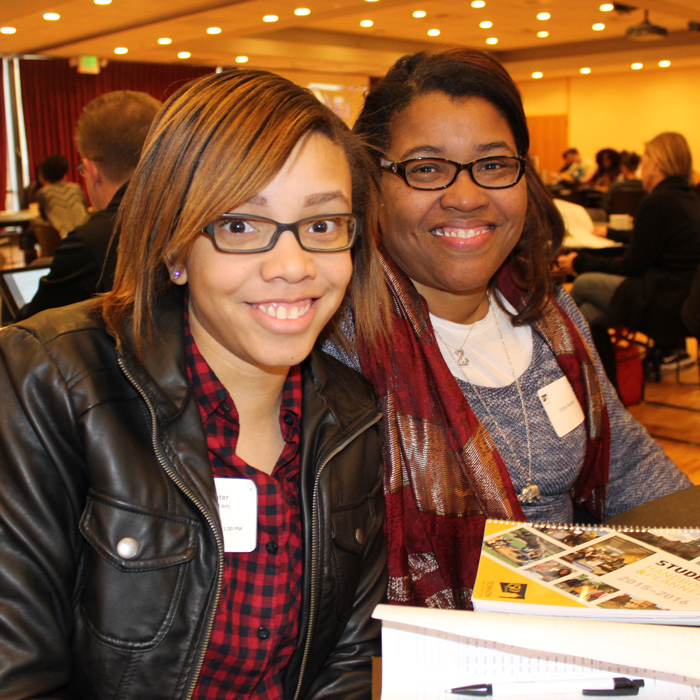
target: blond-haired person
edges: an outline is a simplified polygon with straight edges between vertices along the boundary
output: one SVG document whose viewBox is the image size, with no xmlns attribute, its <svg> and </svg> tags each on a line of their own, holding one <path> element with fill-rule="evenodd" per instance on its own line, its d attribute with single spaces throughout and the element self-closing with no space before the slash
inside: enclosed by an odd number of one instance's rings
<svg viewBox="0 0 700 700">
<path fill-rule="evenodd" d="M 320 334 L 337 339 L 333 324 L 339 307 L 350 302 L 370 345 L 383 323 L 372 310 L 383 293 L 376 274 L 369 220 L 376 206 L 364 152 L 342 122 L 307 91 L 272 73 L 238 70 L 200 78 L 176 92 L 156 118 L 124 202 L 114 290 L 99 299 L 41 313 L 0 333 L 2 416 L 0 423 L 0 598 L 0 698 L 150 698 L 370 698 L 370 658 L 379 652 L 378 624 L 369 616 L 386 589 L 381 474 L 375 402 L 360 376 L 314 349 Z"/>
<path fill-rule="evenodd" d="M 571 253 L 558 259 L 564 271 L 577 275 L 571 294 L 592 327 L 625 326 L 642 332 L 654 339 L 655 347 L 647 362 L 648 373 L 658 380 L 661 368 L 684 359 L 686 330 L 680 319 L 679 310 L 690 289 L 691 282 L 700 262 L 700 199 L 692 187 L 692 156 L 686 140 L 680 133 L 663 132 L 646 143 L 641 163 L 642 181 L 648 194 L 640 203 L 636 211 L 631 239 L 621 257 L 603 257 L 587 253 Z M 608 334 L 600 333 L 596 336 L 604 342 Z"/>
</svg>

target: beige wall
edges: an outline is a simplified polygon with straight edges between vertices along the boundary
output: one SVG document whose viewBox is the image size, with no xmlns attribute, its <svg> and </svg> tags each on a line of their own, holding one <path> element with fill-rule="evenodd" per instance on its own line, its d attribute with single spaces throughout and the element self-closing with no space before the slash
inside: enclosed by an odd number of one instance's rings
<svg viewBox="0 0 700 700">
<path fill-rule="evenodd" d="M 592 159 L 597 151 L 605 147 L 643 152 L 643 143 L 662 131 L 678 131 L 687 138 L 693 154 L 695 170 L 700 172 L 700 68 L 676 69 L 672 68 L 630 71 L 621 75 L 583 76 L 565 79 L 530 81 L 519 83 L 527 116 L 561 114 L 567 115 L 569 122 L 569 145 L 577 147 L 584 155 Z"/>
</svg>

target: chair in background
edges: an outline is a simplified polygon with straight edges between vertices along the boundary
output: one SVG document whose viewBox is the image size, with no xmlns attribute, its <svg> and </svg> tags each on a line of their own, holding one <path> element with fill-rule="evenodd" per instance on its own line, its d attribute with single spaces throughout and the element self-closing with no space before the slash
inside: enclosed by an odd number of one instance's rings
<svg viewBox="0 0 700 700">
<path fill-rule="evenodd" d="M 608 215 L 613 214 L 627 214 L 634 217 L 639 203 L 643 197 L 647 194 L 645 190 L 641 189 L 616 189 L 610 192 L 605 204 L 605 208 Z"/>
<path fill-rule="evenodd" d="M 61 240 L 59 233 L 55 228 L 47 224 L 35 221 L 32 226 L 38 242 L 41 251 L 40 258 L 49 258 L 53 256 L 54 251 L 59 244 Z"/>
</svg>

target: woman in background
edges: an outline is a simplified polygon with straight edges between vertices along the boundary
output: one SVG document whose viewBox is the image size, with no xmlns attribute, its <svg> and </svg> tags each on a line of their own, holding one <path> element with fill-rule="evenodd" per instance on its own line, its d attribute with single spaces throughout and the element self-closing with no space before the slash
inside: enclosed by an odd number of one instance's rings
<svg viewBox="0 0 700 700">
<path fill-rule="evenodd" d="M 359 340 L 359 365 L 374 387 L 382 408 L 391 602 L 436 607 L 469 608 L 486 517 L 566 523 L 578 520 L 575 509 L 586 508 L 592 517 L 602 519 L 691 484 L 619 402 L 594 353 L 588 327 L 570 297 L 551 282 L 550 265 L 563 236 L 563 222 L 528 159 L 529 136 L 519 91 L 501 65 L 479 50 L 456 50 L 403 56 L 369 93 L 354 130 L 369 143 L 381 172 L 381 258 L 392 301 L 392 338 L 375 350 Z"/>
<path fill-rule="evenodd" d="M 379 627 L 370 614 L 386 591 L 378 412 L 371 393 L 359 375 L 313 348 L 320 334 L 339 339 L 334 320 L 348 288 L 353 312 L 371 348 L 385 326 L 374 305 L 383 298 L 368 219 L 376 209 L 367 156 L 345 125 L 309 92 L 280 77 L 263 72 L 238 70 L 204 77 L 180 89 L 157 116 L 124 201 L 115 288 L 99 299 L 41 313 L 0 333 L 2 412 L 0 423 L 0 599 L 0 699 L 99 700 L 109 698 L 370 698 L 371 657 L 379 653 Z"/>
</svg>

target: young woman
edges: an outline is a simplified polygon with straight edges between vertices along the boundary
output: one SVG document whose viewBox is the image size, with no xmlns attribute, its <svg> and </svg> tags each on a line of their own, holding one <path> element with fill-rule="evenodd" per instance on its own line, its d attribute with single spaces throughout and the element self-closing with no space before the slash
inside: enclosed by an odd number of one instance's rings
<svg viewBox="0 0 700 700">
<path fill-rule="evenodd" d="M 346 292 L 370 346 L 384 325 L 374 306 L 382 298 L 369 221 L 376 204 L 365 153 L 339 119 L 301 87 L 265 72 L 236 70 L 198 79 L 173 95 L 156 119 L 124 201 L 118 264 L 113 291 L 99 299 L 43 313 L 0 332 L 2 416 L 0 423 L 0 598 L 0 698 L 85 698 L 369 698 L 371 657 L 378 653 L 378 624 L 369 616 L 386 591 L 383 506 L 376 405 L 360 376 L 313 348 L 321 332 L 336 340 L 335 319 Z"/>
<path fill-rule="evenodd" d="M 598 519 L 691 484 L 620 404 L 600 368 L 587 327 L 569 296 L 553 287 L 548 270 L 563 235 L 563 222 L 528 160 L 528 130 L 518 89 L 500 64 L 481 52 L 464 49 L 402 57 L 369 94 L 355 129 L 370 145 L 381 172 L 382 206 L 380 210 L 383 266 L 392 301 L 392 338 L 376 350 L 359 341 L 361 369 L 374 386 L 383 410 L 390 601 L 438 607 L 469 607 L 485 517 L 564 522 L 577 520 L 573 509 L 587 508 Z"/>
</svg>

